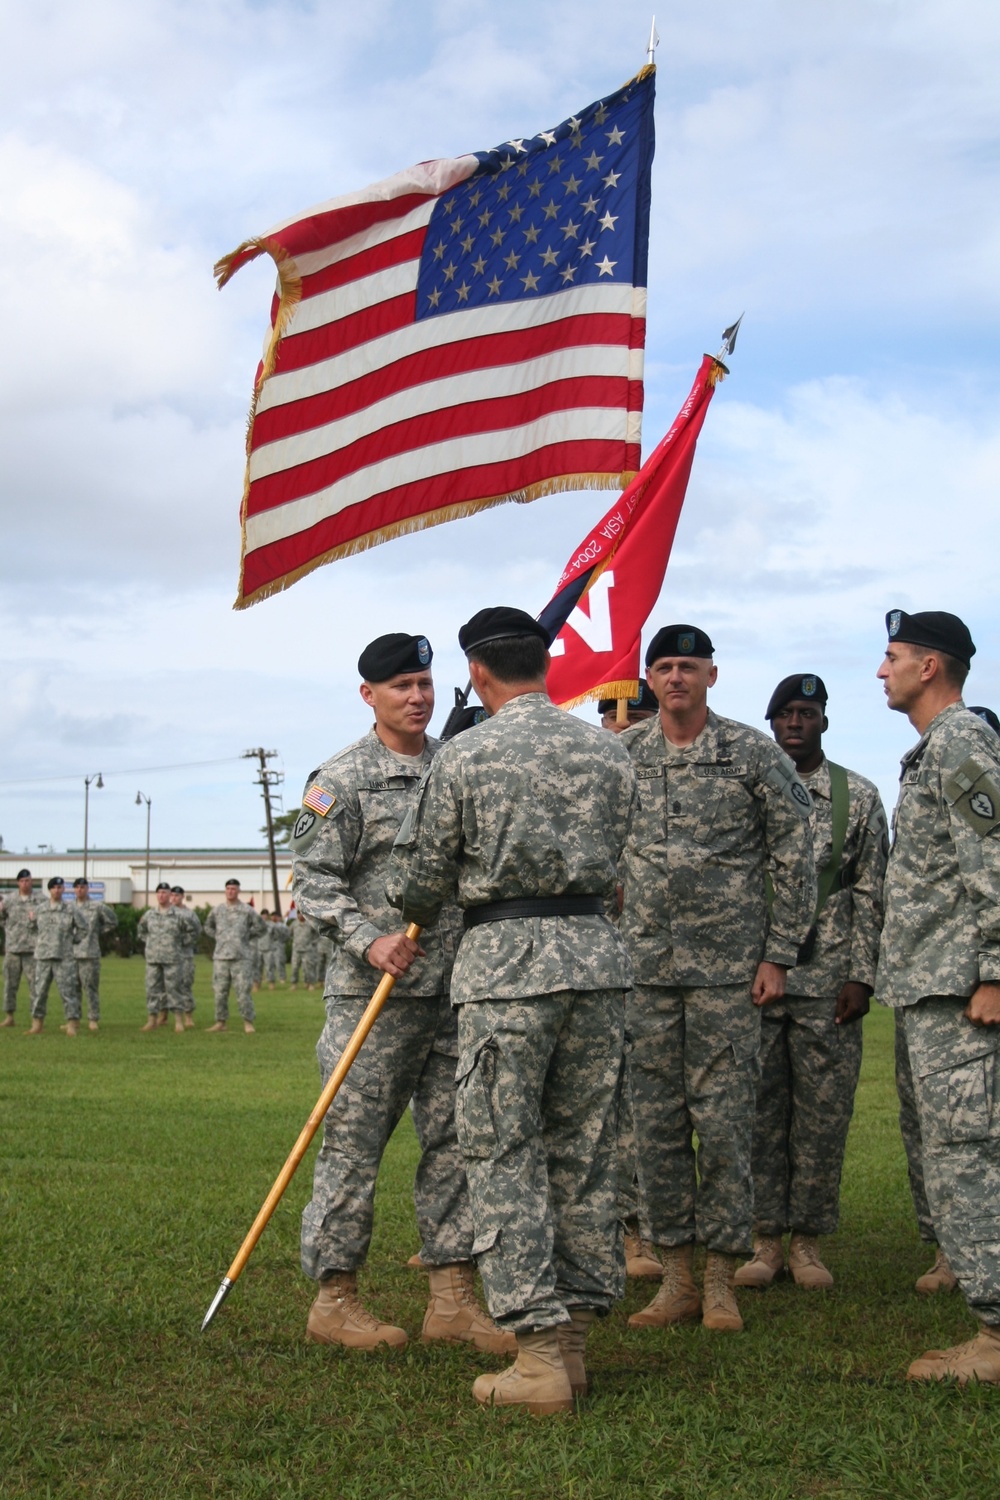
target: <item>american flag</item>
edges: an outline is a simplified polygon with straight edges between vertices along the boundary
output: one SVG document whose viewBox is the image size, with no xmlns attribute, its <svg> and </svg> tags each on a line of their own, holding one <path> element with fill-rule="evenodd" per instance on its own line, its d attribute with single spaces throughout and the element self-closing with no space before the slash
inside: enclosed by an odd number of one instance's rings
<svg viewBox="0 0 1000 1500">
<path fill-rule="evenodd" d="M 267 251 L 279 270 L 270 331 L 255 383 L 242 511 L 243 541 L 238 609 L 276 592 L 322 564 L 401 534 L 511 500 L 526 502 L 551 491 L 627 485 L 639 467 L 654 76 L 649 66 L 621 89 L 553 128 L 482 153 L 423 163 L 358 193 L 333 200 L 240 246 L 215 266 L 220 287 L 246 262 Z"/>
<path fill-rule="evenodd" d="M 336 798 L 315 783 L 309 787 L 303 798 L 303 805 L 325 817 L 333 806 Z"/>
</svg>

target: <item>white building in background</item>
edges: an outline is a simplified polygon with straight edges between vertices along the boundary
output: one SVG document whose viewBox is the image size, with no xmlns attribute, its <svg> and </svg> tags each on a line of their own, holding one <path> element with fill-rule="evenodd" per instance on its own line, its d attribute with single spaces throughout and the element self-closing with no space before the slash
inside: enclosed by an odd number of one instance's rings
<svg viewBox="0 0 1000 1500">
<path fill-rule="evenodd" d="M 103 885 L 103 899 L 111 903 L 130 904 L 136 907 L 153 904 L 155 888 L 162 880 L 185 888 L 187 906 L 215 905 L 224 899 L 225 880 L 234 877 L 241 881 L 241 898 L 252 902 L 257 910 L 274 908 L 274 902 L 269 858 L 266 850 L 150 850 L 147 901 L 146 850 L 88 850 L 87 879 Z M 76 877 L 83 874 L 83 849 L 62 853 L 47 851 L 31 854 L 0 850 L 0 891 L 16 887 L 17 872 L 24 867 L 30 869 L 37 889 L 44 893 L 50 876 L 59 875 L 65 880 L 68 894 Z M 292 855 L 288 849 L 277 850 L 278 882 L 282 913 L 286 916 L 291 902 Z"/>
</svg>

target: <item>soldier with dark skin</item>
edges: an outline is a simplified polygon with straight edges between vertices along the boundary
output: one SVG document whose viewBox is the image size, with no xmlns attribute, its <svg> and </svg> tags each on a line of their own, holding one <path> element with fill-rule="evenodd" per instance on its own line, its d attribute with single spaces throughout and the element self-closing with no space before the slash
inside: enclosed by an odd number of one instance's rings
<svg viewBox="0 0 1000 1500">
<path fill-rule="evenodd" d="M 961 693 L 976 649 L 967 626 L 957 616 L 940 610 L 910 614 L 899 608 L 886 614 L 888 645 L 878 673 L 890 709 L 905 714 L 921 739 L 903 758 L 885 891 L 885 918 L 876 984 L 878 1000 L 901 1012 L 919 1119 L 924 1183 L 934 1232 L 980 1330 L 967 1343 L 928 1352 L 909 1366 L 908 1379 L 1000 1382 L 1000 743 L 989 725 L 965 708 Z"/>
<path fill-rule="evenodd" d="M 888 846 L 886 818 L 876 787 L 864 778 L 828 762 L 821 743 L 827 727 L 827 690 L 819 675 L 798 673 L 779 682 L 765 711 L 777 743 L 790 758 L 813 801 L 813 838 L 817 872 L 823 874 L 822 904 L 797 964 L 786 977 L 786 996 L 762 1011 L 760 1064 L 753 1138 L 754 1257 L 736 1273 L 735 1285 L 764 1288 L 785 1268 L 782 1236 L 791 1233 L 787 1265 L 796 1284 L 809 1289 L 831 1288 L 834 1278 L 819 1256 L 818 1237 L 833 1233 L 838 1224 L 840 1179 L 862 1054 L 861 1018 L 869 1011 L 882 921 L 882 889 Z"/>
</svg>

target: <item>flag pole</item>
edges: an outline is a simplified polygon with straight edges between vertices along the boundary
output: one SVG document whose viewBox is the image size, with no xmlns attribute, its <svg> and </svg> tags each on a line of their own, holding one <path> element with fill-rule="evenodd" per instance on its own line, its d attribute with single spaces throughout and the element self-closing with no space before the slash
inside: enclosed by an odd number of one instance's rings
<svg viewBox="0 0 1000 1500">
<path fill-rule="evenodd" d="M 652 18 L 650 33 L 647 48 L 647 64 L 651 66 L 654 62 L 654 55 L 660 40 L 656 30 L 655 13 Z"/>
<path fill-rule="evenodd" d="M 202 1333 L 206 1330 L 242 1272 L 249 1258 L 350 1069 L 396 982 L 395 976 L 384 974 L 288 1157 L 265 1200 L 205 1315 L 201 1328 Z M 405 934 L 414 942 L 418 941 L 421 930 L 419 925 L 410 923 Z"/>
</svg>

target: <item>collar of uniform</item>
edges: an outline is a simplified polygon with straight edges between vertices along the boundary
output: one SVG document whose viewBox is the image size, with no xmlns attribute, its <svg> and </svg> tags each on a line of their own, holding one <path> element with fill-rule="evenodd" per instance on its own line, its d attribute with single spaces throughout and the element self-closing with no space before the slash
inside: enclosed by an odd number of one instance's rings
<svg viewBox="0 0 1000 1500">
<path fill-rule="evenodd" d="M 960 712 L 965 711 L 965 703 L 960 697 L 956 702 L 948 705 L 937 714 L 924 732 L 917 744 L 904 754 L 901 760 L 901 765 L 904 772 L 911 766 L 914 761 L 921 758 L 927 746 L 932 735 Z"/>
<path fill-rule="evenodd" d="M 496 718 L 501 716 L 512 717 L 534 711 L 541 705 L 551 705 L 551 699 L 546 692 L 537 691 L 529 693 L 520 694 L 509 700 L 491 717 Z"/>
<path fill-rule="evenodd" d="M 824 752 L 820 765 L 811 773 L 805 774 L 798 772 L 799 778 L 813 797 L 818 797 L 829 802 L 832 798 L 828 762 Z"/>
<path fill-rule="evenodd" d="M 686 746 L 676 746 L 667 737 L 663 731 L 661 720 L 657 716 L 665 759 L 669 762 L 713 763 L 718 757 L 720 720 L 709 708 L 706 724 L 693 741 Z"/>
<path fill-rule="evenodd" d="M 371 747 L 382 771 L 386 777 L 397 776 L 412 774 L 408 768 L 404 769 L 388 748 L 382 742 L 373 726 L 369 733 L 370 737 Z M 430 737 L 425 734 L 422 759 L 425 766 L 431 758 L 431 744 Z"/>
</svg>

